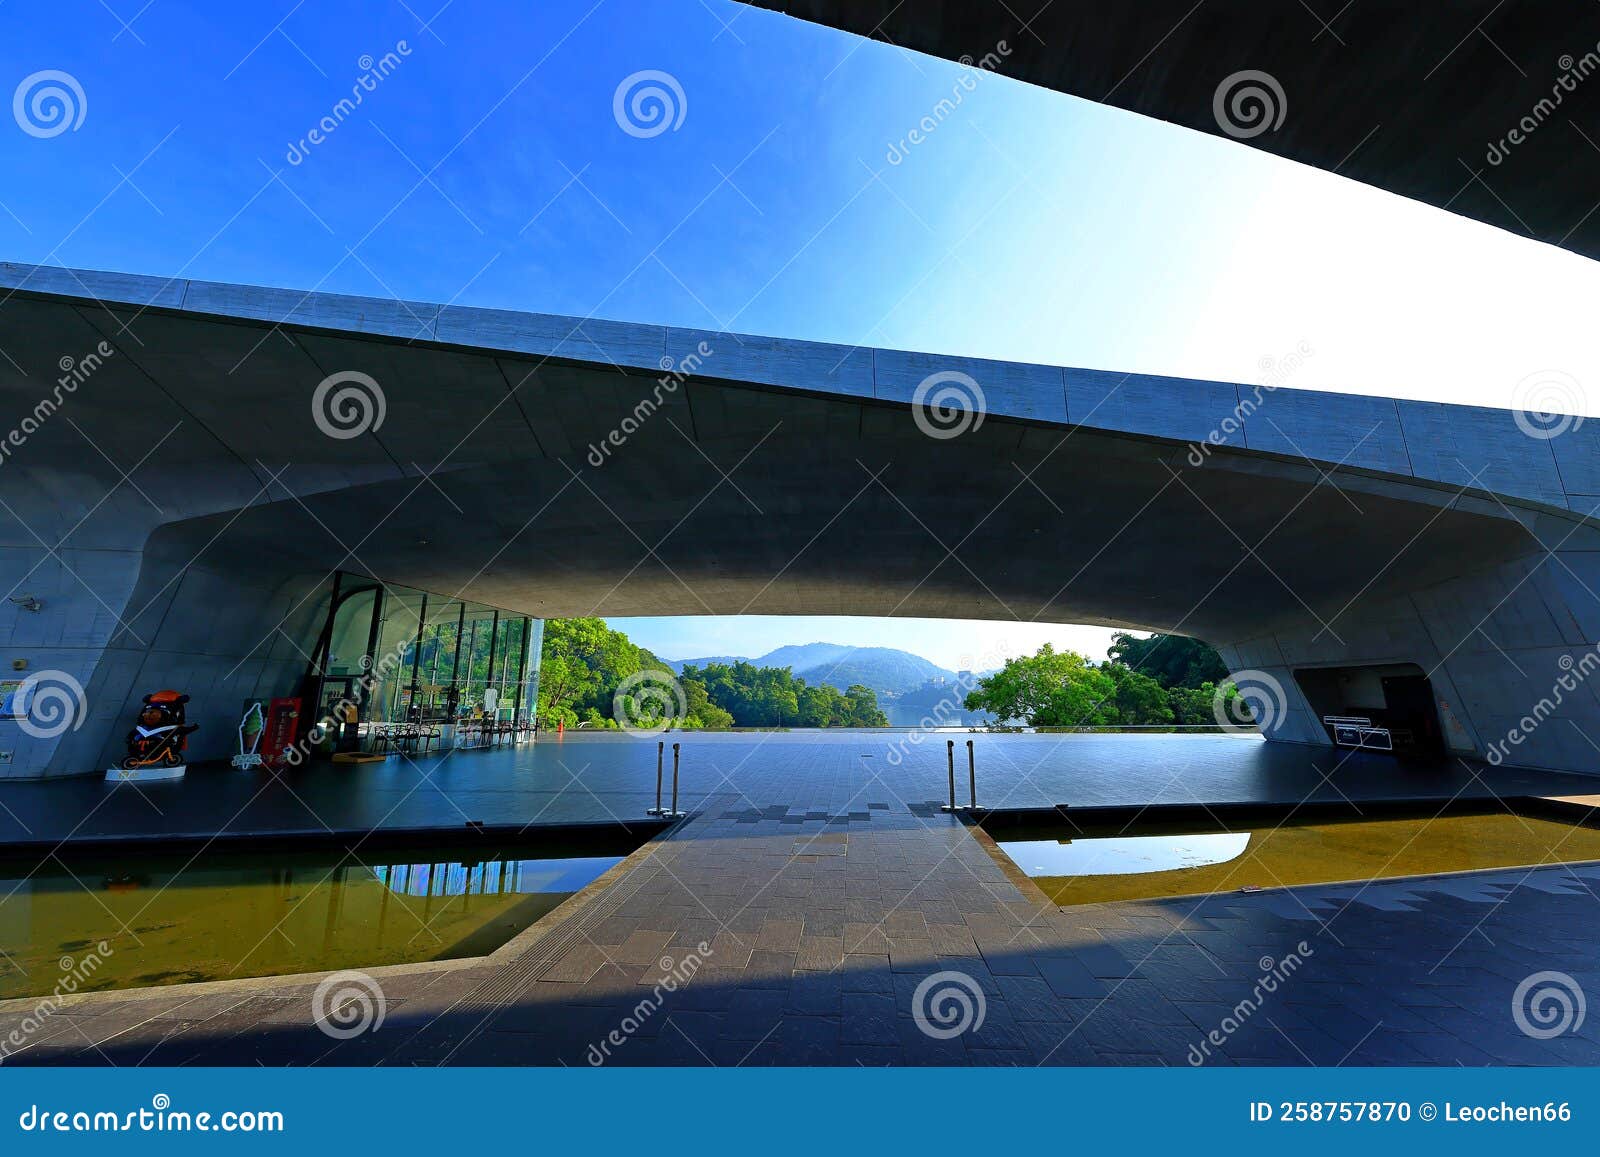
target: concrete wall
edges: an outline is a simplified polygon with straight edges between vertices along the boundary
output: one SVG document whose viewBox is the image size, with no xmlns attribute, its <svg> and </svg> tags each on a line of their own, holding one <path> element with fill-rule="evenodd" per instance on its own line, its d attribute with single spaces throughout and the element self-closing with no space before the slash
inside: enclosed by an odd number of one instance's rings
<svg viewBox="0 0 1600 1157">
<path fill-rule="evenodd" d="M 1284 709 L 1268 731 L 1273 739 L 1326 745 L 1326 732 L 1305 701 L 1293 677 L 1297 668 L 1400 662 L 1419 664 L 1432 680 L 1447 740 L 1456 751 L 1502 762 L 1600 775 L 1600 589 L 1600 532 L 1554 519 L 1530 518 L 1540 548 L 1519 559 L 1475 571 L 1398 598 L 1369 598 L 1354 604 L 1325 630 L 1317 625 L 1240 640 L 1221 648 L 1231 668 L 1263 670 L 1282 686 Z"/>
<path fill-rule="evenodd" d="M 0 751 L 9 752 L 9 761 L 0 763 L 0 777 L 20 778 L 103 769 L 124 753 L 122 742 L 144 693 L 168 687 L 193 695 L 189 719 L 202 725 L 189 747 L 193 758 L 224 758 L 235 749 L 239 705 L 248 695 L 289 693 L 296 688 L 312 641 L 326 611 L 327 574 L 286 574 L 269 558 L 250 558 L 200 550 L 192 539 L 148 528 L 149 520 L 130 509 L 116 532 L 87 536 L 82 528 L 72 534 L 72 546 L 55 549 L 53 539 L 29 547 L 13 541 L 0 547 L 0 588 L 35 597 L 43 608 L 32 612 L 8 600 L 0 606 L 0 656 L 11 680 L 40 676 L 41 685 L 83 689 L 76 725 L 57 736 L 33 736 L 15 720 L 0 720 Z M 35 508 L 30 525 L 44 537 L 64 532 Z"/>
</svg>

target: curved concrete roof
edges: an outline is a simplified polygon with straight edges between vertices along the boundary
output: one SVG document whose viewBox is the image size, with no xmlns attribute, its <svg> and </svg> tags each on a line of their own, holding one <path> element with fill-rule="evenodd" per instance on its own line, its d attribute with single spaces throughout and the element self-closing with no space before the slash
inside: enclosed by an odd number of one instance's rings
<svg viewBox="0 0 1600 1157">
<path fill-rule="evenodd" d="M 29 412 L 61 361 L 106 341 L 115 352 L 0 471 L 35 480 L 26 493 L 9 486 L 7 544 L 26 552 L 70 530 L 70 544 L 269 560 L 275 569 L 310 573 L 339 567 L 538 615 L 812 613 L 1039 619 L 1185 630 L 1224 641 L 1277 622 L 1329 622 L 1357 596 L 1418 587 L 1525 552 L 1536 521 L 1594 508 L 1600 477 L 1590 426 L 1549 442 L 1525 437 L 1505 411 L 861 348 L 617 322 L 41 267 L 1 265 L 0 380 L 11 421 Z M 970 375 L 987 398 L 984 424 L 950 441 L 925 437 L 907 405 L 924 377 L 950 370 Z M 312 419 L 318 382 L 342 370 L 371 374 L 386 394 L 384 424 L 356 439 L 329 438 Z M 699 348 L 708 352 L 681 389 L 661 390 L 662 369 Z M 652 395 L 663 404 L 610 453 L 599 448 Z M 1230 429 L 1210 455 L 1196 448 Z"/>
<path fill-rule="evenodd" d="M 1062 427 L 1077 426 L 1191 443 L 1212 441 L 1238 449 L 1421 480 L 1590 514 L 1600 500 L 1600 429 L 1579 423 L 1558 438 L 1527 437 L 1510 410 L 872 348 L 607 320 L 0 262 L 0 304 L 48 297 L 69 304 L 113 341 L 136 349 L 146 328 L 174 338 L 189 334 L 190 347 L 173 351 L 215 368 L 231 353 L 224 374 L 233 390 L 253 381 L 266 344 L 260 332 L 321 331 L 344 338 L 381 338 L 409 349 L 438 348 L 538 359 L 554 369 L 591 371 L 577 381 L 587 388 L 615 387 L 622 378 L 656 378 L 706 343 L 712 351 L 698 377 L 829 397 L 906 405 L 928 374 L 959 371 L 978 382 L 988 414 Z M 408 453 L 394 428 L 352 442 L 334 443 L 347 461 L 380 460 L 403 467 Z M 411 461 L 426 461 L 456 430 L 449 411 L 429 414 Z M 281 430 L 237 448 L 244 459 L 280 443 Z M 205 322 L 262 323 L 242 347 L 237 329 L 221 330 Z M 551 433 L 547 453 L 588 449 Z M 317 349 L 316 364 L 339 370 L 335 350 Z M 192 318 L 183 331 L 173 330 L 170 318 Z M 460 373 L 468 362 L 437 363 Z M 20 340 L 36 345 L 37 331 Z"/>
<path fill-rule="evenodd" d="M 87 688 L 91 722 L 61 739 L 16 739 L 14 775 L 94 766 L 150 686 L 182 686 L 210 705 L 207 744 L 228 739 L 225 705 L 296 686 L 337 569 L 536 616 L 791 613 L 1096 623 L 1191 633 L 1219 645 L 1233 670 L 1259 668 L 1283 688 L 1285 709 L 1271 737 L 1326 743 L 1318 709 L 1295 683 L 1299 668 L 1356 664 L 1429 672 L 1452 750 L 1482 752 L 1600 639 L 1600 463 L 1594 422 L 1548 440 L 1525 436 L 1509 412 L 872 349 L 595 320 L 27 266 L 0 269 L 0 584 L 43 610 L 0 601 L 0 637 L 31 670 L 63 670 Z M 930 438 L 910 400 L 929 375 L 965 374 L 986 399 L 985 416 L 954 438 Z M 1588 768 L 1600 700 L 1585 686 L 1572 728 L 1544 727 L 1522 756 L 1542 766 Z M 383 396 L 383 420 L 344 438 L 316 403 L 323 383 L 366 374 Z M 685 380 L 662 379 L 693 350 L 699 360 Z"/>
<path fill-rule="evenodd" d="M 756 5 L 951 60 L 981 58 L 1003 40 L 1011 51 L 997 71 L 1017 79 L 1216 135 L 1224 135 L 1212 106 L 1220 83 L 1239 71 L 1263 71 L 1279 82 L 1286 106 L 1281 124 L 1242 143 L 1595 258 L 1600 248 L 1600 8 L 1586 0 L 1476 0 L 1309 4 L 1259 0 L 898 0 L 748 0 Z"/>
</svg>

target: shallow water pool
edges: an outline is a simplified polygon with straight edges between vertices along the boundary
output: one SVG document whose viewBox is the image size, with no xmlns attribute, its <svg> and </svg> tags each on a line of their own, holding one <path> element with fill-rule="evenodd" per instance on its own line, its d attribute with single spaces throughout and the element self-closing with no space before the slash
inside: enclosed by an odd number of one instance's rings
<svg viewBox="0 0 1600 1157">
<path fill-rule="evenodd" d="M 76 992 L 396 964 L 481 955 L 505 943 L 619 862 L 630 848 L 574 851 L 521 848 L 490 852 L 481 847 L 377 852 L 359 857 L 335 852 L 205 855 L 57 861 L 30 873 L 31 863 L 0 864 L 0 998 L 50 993 L 66 975 L 76 976 Z"/>
<path fill-rule="evenodd" d="M 1150 824 L 1086 827 L 1070 836 L 1058 834 L 1060 827 L 1015 829 L 995 835 L 999 846 L 1051 898 L 1064 905 L 1429 874 L 1600 859 L 1600 830 L 1533 816 L 1501 813 L 1364 818 L 1267 824 L 1227 832 L 1218 824 Z"/>
</svg>

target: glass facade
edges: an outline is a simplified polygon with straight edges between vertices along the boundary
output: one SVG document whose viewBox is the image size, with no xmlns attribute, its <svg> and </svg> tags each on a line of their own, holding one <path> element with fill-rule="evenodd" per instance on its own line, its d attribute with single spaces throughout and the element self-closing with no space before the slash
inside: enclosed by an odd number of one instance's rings
<svg viewBox="0 0 1600 1157">
<path fill-rule="evenodd" d="M 476 603 L 342 573 L 334 578 L 330 617 L 311 660 L 318 718 L 335 718 L 343 727 L 332 739 L 336 750 L 383 750 L 389 738 L 426 741 L 421 747 L 480 746 L 522 738 L 533 731 L 543 620 Z"/>
</svg>

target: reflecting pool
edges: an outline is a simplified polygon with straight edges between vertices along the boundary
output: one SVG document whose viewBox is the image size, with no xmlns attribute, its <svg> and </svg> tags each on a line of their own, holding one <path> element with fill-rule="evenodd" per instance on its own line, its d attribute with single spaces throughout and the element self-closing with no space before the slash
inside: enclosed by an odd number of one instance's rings
<svg viewBox="0 0 1600 1157">
<path fill-rule="evenodd" d="M 524 848 L 488 853 L 480 848 L 435 848 L 357 856 L 334 852 L 147 857 L 50 863 L 35 872 L 26 863 L 0 865 L 0 998 L 53 992 L 64 976 L 75 975 L 77 991 L 230 979 L 482 955 L 505 943 L 620 861 L 627 852 L 607 847 L 608 854 L 571 854 Z"/>
<path fill-rule="evenodd" d="M 1500 813 L 1358 819 L 1266 825 L 1239 830 L 1172 830 L 1170 825 L 1144 824 L 1112 831 L 1087 829 L 1067 837 L 1039 827 L 997 833 L 998 845 L 1045 893 L 1062 905 L 1428 874 L 1600 859 L 1600 830 L 1533 816 Z"/>
</svg>

